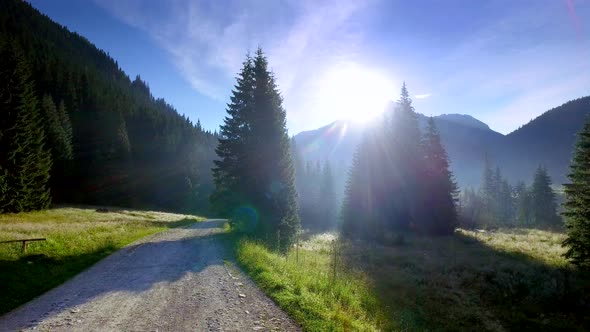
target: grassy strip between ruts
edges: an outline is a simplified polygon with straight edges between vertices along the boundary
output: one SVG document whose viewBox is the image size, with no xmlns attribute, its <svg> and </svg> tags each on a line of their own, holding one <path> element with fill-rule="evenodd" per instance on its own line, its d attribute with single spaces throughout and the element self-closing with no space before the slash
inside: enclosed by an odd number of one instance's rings
<svg viewBox="0 0 590 332">
<path fill-rule="evenodd" d="M 316 235 L 301 244 L 297 261 L 295 248 L 285 256 L 276 254 L 262 245 L 249 240 L 240 240 L 237 245 L 237 260 L 260 287 L 308 331 L 447 331 L 470 330 L 495 331 L 513 330 L 526 331 L 583 330 L 590 328 L 590 319 L 587 314 L 590 307 L 590 279 L 587 273 L 568 266 L 562 255 L 563 234 L 545 231 L 524 229 L 508 229 L 489 232 L 460 231 L 453 236 L 438 238 L 408 236 L 404 242 L 396 245 L 383 246 L 357 242 L 347 242 L 335 247 L 331 234 Z"/>
<path fill-rule="evenodd" d="M 43 211 L 0 215 L 0 241 L 29 238 L 48 238 L 45 242 L 30 242 L 26 254 L 21 253 L 21 243 L 0 244 L 0 314 L 7 312 L 60 284 L 111 253 L 143 237 L 174 227 L 184 226 L 205 219 L 193 216 L 158 212 L 127 210 L 114 208 L 105 213 L 97 212 L 95 208 L 77 208 L 63 207 Z"/>
</svg>

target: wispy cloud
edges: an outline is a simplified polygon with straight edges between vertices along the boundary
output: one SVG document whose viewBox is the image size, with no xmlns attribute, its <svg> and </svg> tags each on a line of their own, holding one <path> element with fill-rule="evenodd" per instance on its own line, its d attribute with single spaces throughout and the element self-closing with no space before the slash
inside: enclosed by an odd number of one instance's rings
<svg viewBox="0 0 590 332">
<path fill-rule="evenodd" d="M 124 22 L 145 31 L 170 54 L 179 71 L 197 92 L 223 102 L 227 100 L 233 81 L 248 50 L 254 51 L 260 44 L 268 55 L 272 69 L 276 72 L 279 86 L 284 96 L 291 126 L 299 129 L 312 110 L 301 105 L 300 98 L 322 68 L 343 58 L 348 59 L 354 55 L 358 34 L 350 29 L 352 17 L 369 3 L 353 0 L 330 0 L 326 1 L 300 0 L 283 0 L 273 1 L 255 0 L 233 1 L 207 1 L 175 0 L 168 2 L 164 13 L 153 9 L 140 0 L 121 1 L 117 0 L 96 0 L 99 5 Z"/>
<path fill-rule="evenodd" d="M 489 2 L 490 8 L 468 1 L 472 10 L 449 22 L 431 21 L 438 13 L 419 10 L 422 21 L 404 20 L 408 7 L 416 6 L 408 2 L 395 2 L 397 10 L 384 9 L 394 2 L 383 0 L 272 0 L 213 1 L 173 0 L 162 2 L 151 0 L 94 0 L 122 21 L 144 31 L 169 53 L 178 70 L 196 91 L 222 103 L 226 101 L 247 50 L 253 50 L 260 45 L 265 49 L 283 95 L 288 114 L 288 125 L 292 132 L 314 128 L 337 119 L 337 110 L 326 110 L 326 103 L 321 101 L 324 75 L 344 63 L 354 63 L 380 73 L 393 86 L 407 79 L 411 91 L 436 91 L 435 96 L 428 92 L 415 95 L 417 110 L 426 114 L 455 113 L 470 114 L 488 123 L 493 129 L 507 133 L 548 109 L 568 100 L 590 93 L 590 43 L 585 32 L 590 21 L 590 3 L 577 1 L 561 2 Z M 369 14 L 381 16 L 381 23 L 377 23 Z M 433 47 L 431 39 L 444 41 Z M 223 110 L 219 110 L 219 122 L 224 117 Z M 479 13 L 481 17 L 471 18 L 472 13 Z M 393 88 L 391 99 L 397 98 Z"/>
<path fill-rule="evenodd" d="M 423 94 L 416 94 L 414 97 L 417 99 L 425 99 L 430 97 L 431 95 L 430 93 L 427 93 Z"/>
</svg>

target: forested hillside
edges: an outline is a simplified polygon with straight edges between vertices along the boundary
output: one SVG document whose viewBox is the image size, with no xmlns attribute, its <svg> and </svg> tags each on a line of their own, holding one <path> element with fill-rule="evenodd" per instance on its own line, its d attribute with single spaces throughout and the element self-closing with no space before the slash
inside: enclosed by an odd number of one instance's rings
<svg viewBox="0 0 590 332">
<path fill-rule="evenodd" d="M 156 99 L 151 93 L 147 83 L 137 77 L 132 81 L 109 55 L 96 47 L 83 37 L 55 23 L 22 0 L 6 0 L 0 2 L 0 42 L 3 56 L 0 70 L 3 82 L 18 81 L 31 88 L 32 92 L 26 102 L 30 107 L 31 122 L 43 126 L 21 133 L 25 137 L 37 137 L 42 150 L 51 154 L 49 181 L 44 187 L 49 190 L 53 202 L 69 202 L 157 208 L 169 210 L 202 211 L 208 208 L 208 196 L 212 189 L 211 169 L 217 143 L 216 134 L 208 132 L 179 113 L 163 99 Z M 1 166 L 8 178 L 17 176 L 17 165 L 10 150 L 18 150 L 9 130 L 22 115 L 21 108 L 9 106 L 25 103 L 24 99 L 10 99 L 13 94 L 23 97 L 21 92 L 9 90 L 15 85 L 2 85 L 2 123 L 0 143 L 4 147 L 14 145 L 2 151 Z M 0 203 L 0 210 L 16 211 L 34 208 L 5 201 Z"/>
<path fill-rule="evenodd" d="M 548 111 L 506 136 L 504 141 L 497 152 L 500 161 L 512 180 L 524 179 L 533 172 L 539 164 L 545 165 L 556 184 L 562 184 L 567 181 L 566 178 L 576 140 L 576 135 L 583 127 L 585 122 L 590 115 L 590 96 L 588 96 L 567 102 Z"/>
</svg>

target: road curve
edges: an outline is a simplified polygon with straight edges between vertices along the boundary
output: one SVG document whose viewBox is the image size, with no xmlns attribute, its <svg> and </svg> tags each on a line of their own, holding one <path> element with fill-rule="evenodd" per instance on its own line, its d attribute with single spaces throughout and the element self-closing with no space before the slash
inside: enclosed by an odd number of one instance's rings
<svg viewBox="0 0 590 332">
<path fill-rule="evenodd" d="M 223 232 L 223 220 L 210 220 L 182 228 L 176 228 L 144 239 L 134 243 L 106 258 L 62 285 L 0 318 L 0 331 L 30 330 L 45 331 L 265 331 L 300 331 L 299 327 L 271 300 L 267 297 L 233 264 L 224 262 L 228 255 L 220 238 Z"/>
</svg>

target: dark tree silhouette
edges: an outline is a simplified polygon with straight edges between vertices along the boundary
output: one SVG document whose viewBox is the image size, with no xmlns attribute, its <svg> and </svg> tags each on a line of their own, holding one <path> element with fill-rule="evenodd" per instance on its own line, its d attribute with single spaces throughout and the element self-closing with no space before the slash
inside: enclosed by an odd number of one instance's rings
<svg viewBox="0 0 590 332">
<path fill-rule="evenodd" d="M 565 256 L 575 264 L 583 267 L 590 268 L 590 120 L 587 120 L 583 129 L 579 134 L 571 166 L 571 170 L 569 175 L 570 183 L 565 184 L 566 201 L 564 206 L 565 210 L 567 237 L 563 244 L 568 248 Z"/>
<path fill-rule="evenodd" d="M 0 112 L 2 116 L 0 123 L 0 169 L 3 173 L 3 193 L 0 197 L 0 211 L 17 212 L 41 209 L 46 208 L 50 202 L 48 183 L 51 166 L 51 155 L 45 144 L 45 134 L 29 67 L 21 50 L 11 43 L 0 44 L 0 57 L 2 61 L 0 65 Z"/>
<path fill-rule="evenodd" d="M 237 222 L 252 219 L 239 214 L 249 205 L 253 208 L 258 219 L 251 220 L 250 228 L 257 234 L 283 251 L 290 247 L 300 226 L 299 221 L 295 186 L 293 161 L 291 155 L 291 144 L 286 128 L 286 113 L 282 106 L 282 100 L 272 74 L 269 70 L 267 60 L 260 48 L 254 58 L 247 57 L 232 97 L 232 102 L 228 107 L 228 115 L 222 128 L 220 144 L 217 150 L 220 160 L 215 163 L 214 174 L 217 188 L 211 199 L 219 210 L 226 210 L 225 215 L 231 215 Z"/>
</svg>

